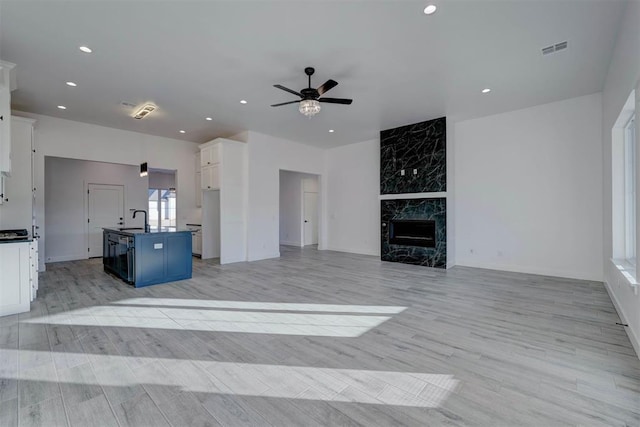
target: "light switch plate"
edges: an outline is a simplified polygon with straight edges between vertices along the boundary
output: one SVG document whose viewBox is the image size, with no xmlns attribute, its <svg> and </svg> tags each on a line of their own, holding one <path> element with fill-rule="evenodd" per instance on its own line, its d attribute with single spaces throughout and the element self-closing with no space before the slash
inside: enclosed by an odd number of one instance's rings
<svg viewBox="0 0 640 427">
<path fill-rule="evenodd" d="M 417 175 L 417 169 L 413 169 L 413 175 Z"/>
<path fill-rule="evenodd" d="M 405 176 L 405 170 L 404 169 L 400 171 L 401 175 L 401 176 Z"/>
</svg>

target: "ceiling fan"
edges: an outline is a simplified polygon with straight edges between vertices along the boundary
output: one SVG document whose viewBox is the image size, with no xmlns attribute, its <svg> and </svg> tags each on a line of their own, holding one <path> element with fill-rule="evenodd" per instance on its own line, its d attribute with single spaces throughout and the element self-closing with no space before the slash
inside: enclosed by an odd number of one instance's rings
<svg viewBox="0 0 640 427">
<path fill-rule="evenodd" d="M 270 105 L 276 107 L 295 103 L 299 103 L 299 112 L 308 117 L 312 117 L 319 112 L 321 108 L 320 103 L 324 103 L 343 104 L 348 105 L 352 103 L 352 99 L 320 97 L 327 92 L 339 84 L 334 80 L 330 79 L 316 89 L 311 87 L 311 77 L 314 73 L 315 69 L 311 67 L 307 67 L 304 71 L 308 77 L 309 87 L 305 88 L 298 92 L 278 84 L 273 86 L 300 97 L 300 100 L 292 101 Z"/>
</svg>

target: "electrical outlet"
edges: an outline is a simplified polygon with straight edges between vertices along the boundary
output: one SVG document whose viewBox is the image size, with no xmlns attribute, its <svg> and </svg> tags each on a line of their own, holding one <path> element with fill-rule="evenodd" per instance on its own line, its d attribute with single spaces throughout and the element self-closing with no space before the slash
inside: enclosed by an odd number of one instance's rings
<svg viewBox="0 0 640 427">
<path fill-rule="evenodd" d="M 405 171 L 403 168 L 400 172 L 401 176 L 405 176 Z"/>
<path fill-rule="evenodd" d="M 417 169 L 413 169 L 413 175 L 417 175 Z"/>
</svg>

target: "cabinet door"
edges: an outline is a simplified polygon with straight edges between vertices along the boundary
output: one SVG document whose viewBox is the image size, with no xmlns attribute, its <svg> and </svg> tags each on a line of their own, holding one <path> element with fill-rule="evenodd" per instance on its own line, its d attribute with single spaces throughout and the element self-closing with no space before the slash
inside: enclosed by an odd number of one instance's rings
<svg viewBox="0 0 640 427">
<path fill-rule="evenodd" d="M 220 181 L 219 164 L 215 164 L 211 166 L 212 171 L 211 174 L 212 189 L 216 189 L 216 190 L 220 189 Z"/>
<path fill-rule="evenodd" d="M 10 128 L 11 124 L 10 109 L 10 89 L 7 81 L 7 85 L 3 86 L 0 82 L 0 173 L 4 173 L 9 174 L 11 171 L 11 135 Z M 0 65 L 0 73 L 3 73 L 2 68 Z"/>
<path fill-rule="evenodd" d="M 30 306 L 31 294 L 30 287 L 31 283 L 30 278 L 30 244 L 26 242 L 24 243 L 10 243 L 0 244 L 0 316 L 8 315 L 26 312 L 30 311 Z"/>
<path fill-rule="evenodd" d="M 197 232 L 195 235 L 195 253 L 199 255 L 203 254 L 202 253 L 202 236 L 201 232 Z"/>
<path fill-rule="evenodd" d="M 165 236 L 165 279 L 170 280 L 180 280 L 186 277 L 191 277 L 192 265 L 192 257 L 189 251 L 192 245 L 192 236 L 188 233 L 173 233 Z"/>
<path fill-rule="evenodd" d="M 30 300 L 33 301 L 36 297 L 38 286 L 38 244 L 35 240 L 30 243 L 30 271 L 31 291 Z"/>
<path fill-rule="evenodd" d="M 203 167 L 214 164 L 219 162 L 219 144 L 215 144 L 201 149 L 201 166 Z"/>
<path fill-rule="evenodd" d="M 216 190 L 220 189 L 219 164 L 213 164 L 215 165 L 206 166 L 202 168 L 201 176 L 202 190 Z"/>
</svg>

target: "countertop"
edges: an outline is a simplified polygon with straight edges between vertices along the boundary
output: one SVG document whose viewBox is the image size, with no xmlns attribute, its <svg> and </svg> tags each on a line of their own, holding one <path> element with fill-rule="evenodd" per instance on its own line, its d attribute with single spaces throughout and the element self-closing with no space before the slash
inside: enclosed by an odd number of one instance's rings
<svg viewBox="0 0 640 427">
<path fill-rule="evenodd" d="M 129 229 L 123 230 L 115 228 L 102 228 L 105 230 L 115 232 L 120 234 L 125 235 L 133 236 L 143 234 L 157 234 L 176 233 L 183 232 L 187 233 L 191 233 L 192 231 L 188 229 L 177 228 L 160 228 L 162 229 L 151 228 L 151 232 L 147 233 L 142 229 Z"/>
<path fill-rule="evenodd" d="M 4 244 L 21 243 L 28 243 L 33 241 L 33 238 L 30 237 L 26 239 L 17 240 L 19 239 L 7 240 L 0 240 L 0 244 Z"/>
</svg>

